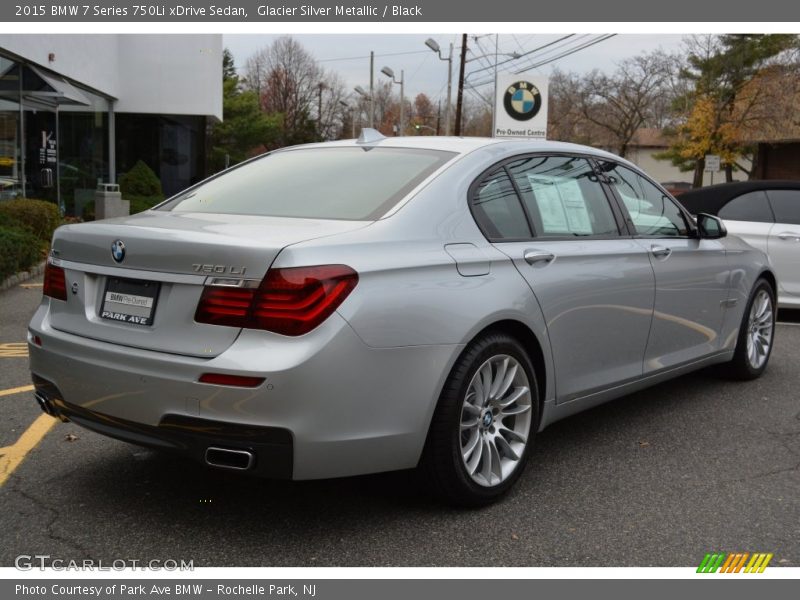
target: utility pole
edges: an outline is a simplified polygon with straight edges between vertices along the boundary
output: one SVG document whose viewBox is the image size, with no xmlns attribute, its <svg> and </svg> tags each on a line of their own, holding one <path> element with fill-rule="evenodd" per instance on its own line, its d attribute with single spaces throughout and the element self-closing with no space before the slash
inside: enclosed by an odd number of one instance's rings
<svg viewBox="0 0 800 600">
<path fill-rule="evenodd" d="M 457 101 L 455 123 L 455 136 L 460 136 L 462 128 L 461 125 L 462 115 L 463 93 L 465 70 L 467 46 L 467 35 L 465 32 L 462 36 L 462 42 L 460 60 L 459 77 L 457 95 Z"/>
<path fill-rule="evenodd" d="M 322 96 L 323 90 L 326 86 L 324 82 L 320 82 L 318 85 L 318 133 L 321 140 L 323 139 L 322 132 Z"/>
<path fill-rule="evenodd" d="M 374 96 L 374 51 L 370 51 L 370 86 L 369 90 L 370 100 L 370 110 L 369 127 L 374 128 L 375 107 Z"/>
<path fill-rule="evenodd" d="M 401 69 L 400 86 L 400 136 L 404 135 L 405 131 L 405 125 L 404 92 L 404 70 Z"/>
<path fill-rule="evenodd" d="M 436 131 L 436 135 L 439 136 L 440 134 L 441 111 L 441 101 L 439 100 L 437 107 L 437 112 Z"/>
<path fill-rule="evenodd" d="M 453 52 L 454 48 L 452 43 L 450 43 L 449 51 L 448 66 L 447 102 L 445 109 L 445 133 L 448 137 L 451 131 L 450 126 L 451 97 L 452 87 L 452 68 Z M 439 135 L 438 131 L 439 127 L 437 122 L 437 135 Z"/>
</svg>

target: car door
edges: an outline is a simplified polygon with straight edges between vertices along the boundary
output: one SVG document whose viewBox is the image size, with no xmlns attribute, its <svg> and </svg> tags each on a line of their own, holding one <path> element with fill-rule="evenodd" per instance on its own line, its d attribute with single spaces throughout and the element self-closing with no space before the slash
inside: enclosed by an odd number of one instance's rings
<svg viewBox="0 0 800 600">
<path fill-rule="evenodd" d="M 789 296 L 800 297 L 800 190 L 768 190 L 767 195 L 775 216 L 775 223 L 770 232 L 768 242 L 768 252 L 772 264 L 776 272 L 780 291 Z"/>
<path fill-rule="evenodd" d="M 720 349 L 720 335 L 728 299 L 730 272 L 724 244 L 719 240 L 699 239 L 695 234 L 695 227 L 687 213 L 663 190 L 640 173 L 619 164 L 606 162 L 601 166 L 608 179 L 609 186 L 615 191 L 635 233 L 637 242 L 648 252 L 655 276 L 655 301 L 653 322 L 645 354 L 644 372 L 648 373 L 694 361 Z"/>
<path fill-rule="evenodd" d="M 774 216 L 765 192 L 760 190 L 745 193 L 729 201 L 718 211 L 717 216 L 724 220 L 729 234 L 737 235 L 756 248 L 768 254 L 768 239 L 774 223 Z"/>
<path fill-rule="evenodd" d="M 564 402 L 641 376 L 643 358 L 652 317 L 654 293 L 654 277 L 647 253 L 636 241 L 619 233 L 625 226 L 618 208 L 610 201 L 589 160 L 584 157 L 556 155 L 530 155 L 510 160 L 486 176 L 473 188 L 472 209 L 481 228 L 495 246 L 510 257 L 531 288 L 546 319 L 555 372 L 557 401 Z"/>
</svg>

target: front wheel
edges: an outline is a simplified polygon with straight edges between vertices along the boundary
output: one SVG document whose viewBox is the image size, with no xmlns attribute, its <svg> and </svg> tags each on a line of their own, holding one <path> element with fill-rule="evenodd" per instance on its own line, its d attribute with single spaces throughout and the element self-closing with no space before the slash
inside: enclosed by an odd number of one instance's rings
<svg viewBox="0 0 800 600">
<path fill-rule="evenodd" d="M 493 333 L 485 336 L 470 345 L 458 359 L 443 390 L 433 418 L 421 465 L 429 483 L 437 494 L 453 504 L 475 507 L 491 503 L 508 491 L 523 471 L 538 422 L 538 397 L 535 373 L 525 350 L 514 338 L 502 333 Z"/>
<path fill-rule="evenodd" d="M 775 301 L 775 293 L 769 282 L 763 279 L 759 279 L 754 287 L 744 313 L 742 322 L 733 359 L 727 366 L 727 374 L 735 379 L 748 380 L 758 378 L 765 370 L 770 357 L 773 346 L 776 314 Z"/>
</svg>

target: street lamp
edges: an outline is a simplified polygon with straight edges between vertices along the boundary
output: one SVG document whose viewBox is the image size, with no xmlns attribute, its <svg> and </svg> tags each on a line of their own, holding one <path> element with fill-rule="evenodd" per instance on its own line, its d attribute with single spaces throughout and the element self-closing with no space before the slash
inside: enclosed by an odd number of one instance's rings
<svg viewBox="0 0 800 600">
<path fill-rule="evenodd" d="M 374 125 L 373 118 L 374 113 L 373 109 L 374 103 L 374 98 L 373 94 L 367 92 L 360 86 L 355 86 L 354 91 L 370 103 L 370 110 L 369 112 L 370 116 L 369 125 L 371 129 Z"/>
<path fill-rule="evenodd" d="M 442 55 L 439 44 L 432 38 L 429 38 L 425 41 L 425 45 L 433 51 L 436 52 L 440 60 L 448 62 L 448 72 L 447 95 L 447 99 L 445 113 L 445 135 L 450 135 L 450 111 L 451 101 L 452 79 L 452 70 L 453 44 L 451 43 L 449 47 L 449 54 L 446 58 Z"/>
<path fill-rule="evenodd" d="M 404 73 L 401 69 L 399 81 L 395 78 L 394 71 L 386 66 L 381 69 L 381 73 L 390 78 L 394 84 L 400 84 L 400 134 L 402 135 L 405 131 L 404 102 Z"/>
</svg>

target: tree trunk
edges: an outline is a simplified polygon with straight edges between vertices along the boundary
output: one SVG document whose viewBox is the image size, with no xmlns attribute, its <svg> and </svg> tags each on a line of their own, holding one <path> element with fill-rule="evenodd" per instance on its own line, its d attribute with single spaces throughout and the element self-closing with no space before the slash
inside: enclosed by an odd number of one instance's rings
<svg viewBox="0 0 800 600">
<path fill-rule="evenodd" d="M 728 183 L 733 182 L 733 165 L 730 163 L 726 163 L 725 168 L 725 181 Z"/>
<path fill-rule="evenodd" d="M 701 158 L 696 161 L 693 182 L 692 187 L 697 188 L 702 187 L 703 183 L 703 178 L 705 166 L 705 158 Z"/>
</svg>

